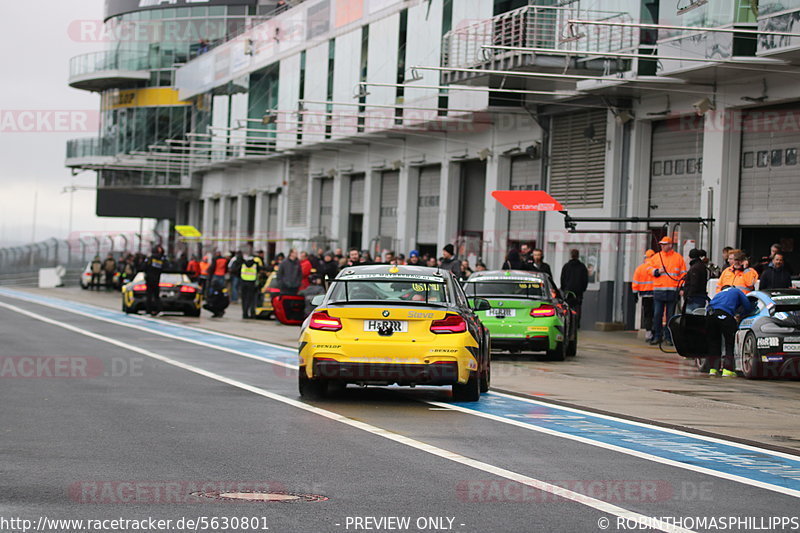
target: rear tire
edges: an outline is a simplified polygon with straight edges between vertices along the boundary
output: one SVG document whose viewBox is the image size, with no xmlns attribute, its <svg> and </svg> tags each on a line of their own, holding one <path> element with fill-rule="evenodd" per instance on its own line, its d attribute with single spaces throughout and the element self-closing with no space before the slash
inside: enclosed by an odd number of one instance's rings
<svg viewBox="0 0 800 533">
<path fill-rule="evenodd" d="M 323 398 L 327 395 L 328 389 L 328 381 L 321 379 L 310 379 L 305 375 L 305 370 L 301 368 L 299 372 L 298 385 L 299 392 L 301 397 L 312 400 L 318 400 Z"/>
<path fill-rule="evenodd" d="M 573 339 L 568 343 L 567 348 L 566 355 L 569 357 L 575 357 L 577 353 L 577 340 L 578 334 L 576 330 Z"/>
<path fill-rule="evenodd" d="M 563 341 L 557 343 L 555 350 L 547 350 L 546 354 L 548 359 L 554 361 L 565 361 L 567 353 L 566 347 L 566 343 Z"/>
<path fill-rule="evenodd" d="M 184 316 L 191 317 L 200 317 L 201 313 L 201 309 L 196 309 L 198 310 L 193 310 L 184 312 Z"/>
<path fill-rule="evenodd" d="M 489 391 L 491 382 L 491 368 L 490 363 L 485 370 L 481 373 L 480 380 L 480 393 L 486 393 Z"/>
<path fill-rule="evenodd" d="M 480 400 L 480 379 L 477 372 L 470 372 L 469 378 L 466 384 L 457 383 L 452 385 L 452 393 L 453 401 L 458 402 L 475 402 Z"/>
<path fill-rule="evenodd" d="M 758 379 L 763 377 L 763 371 L 762 364 L 758 350 L 755 336 L 752 332 L 748 332 L 742 344 L 742 375 L 748 379 Z"/>
</svg>

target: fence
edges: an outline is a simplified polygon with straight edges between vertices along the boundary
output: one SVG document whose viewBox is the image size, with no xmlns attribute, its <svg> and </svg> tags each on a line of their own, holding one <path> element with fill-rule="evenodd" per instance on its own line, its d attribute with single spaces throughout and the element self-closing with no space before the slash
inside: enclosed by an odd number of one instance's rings
<svg viewBox="0 0 800 533">
<path fill-rule="evenodd" d="M 162 238 L 158 233 L 142 234 L 129 232 L 125 233 L 97 233 L 77 234 L 67 239 L 51 239 L 31 244 L 0 248 L 0 284 L 35 285 L 39 268 L 64 266 L 67 272 L 63 282 L 67 285 L 74 285 L 78 283 L 80 273 L 95 256 L 105 258 L 108 253 L 113 253 L 116 260 L 121 253 L 149 253 L 153 244 L 162 242 Z"/>
</svg>

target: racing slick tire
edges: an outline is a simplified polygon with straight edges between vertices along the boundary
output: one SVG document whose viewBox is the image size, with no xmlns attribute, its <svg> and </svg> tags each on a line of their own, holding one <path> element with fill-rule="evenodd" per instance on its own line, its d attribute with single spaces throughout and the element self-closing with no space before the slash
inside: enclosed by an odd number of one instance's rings
<svg viewBox="0 0 800 533">
<path fill-rule="evenodd" d="M 487 368 L 480 374 L 480 393 L 485 393 L 489 391 L 491 380 L 491 366 L 487 364 Z"/>
<path fill-rule="evenodd" d="M 763 369 L 757 347 L 757 343 L 755 335 L 749 331 L 745 336 L 742 346 L 742 366 L 741 370 L 744 377 L 748 379 L 758 379 L 763 377 Z"/>
<path fill-rule="evenodd" d="M 123 312 L 127 314 L 138 314 L 135 310 L 123 304 L 122 309 Z"/>
<path fill-rule="evenodd" d="M 305 374 L 304 369 L 300 369 L 298 380 L 298 389 L 301 397 L 313 400 L 318 400 L 323 398 L 327 395 L 328 389 L 328 384 L 327 380 L 321 379 L 309 379 Z"/>
<path fill-rule="evenodd" d="M 569 357 L 575 357 L 577 353 L 577 332 L 575 332 L 575 335 L 573 339 L 568 343 L 566 351 L 566 355 Z"/>
<path fill-rule="evenodd" d="M 566 343 L 562 341 L 563 342 L 558 342 L 555 349 L 546 351 L 547 358 L 552 361 L 564 361 L 567 354 L 567 350 Z"/>
<path fill-rule="evenodd" d="M 480 378 L 477 372 L 470 372 L 469 378 L 466 384 L 457 383 L 452 385 L 452 397 L 454 402 L 472 402 L 479 401 L 481 390 Z"/>
</svg>

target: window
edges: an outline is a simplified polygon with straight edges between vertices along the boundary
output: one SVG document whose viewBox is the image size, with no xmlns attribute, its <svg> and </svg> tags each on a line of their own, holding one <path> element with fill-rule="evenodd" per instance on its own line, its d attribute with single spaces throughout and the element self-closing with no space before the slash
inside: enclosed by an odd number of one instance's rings
<svg viewBox="0 0 800 533">
<path fill-rule="evenodd" d="M 408 280 L 401 279 L 393 280 L 385 279 L 355 279 L 346 283 L 335 283 L 331 293 L 330 301 L 345 301 L 364 300 L 371 301 L 398 301 L 428 303 L 437 302 L 448 302 L 447 286 L 444 281 Z"/>
<path fill-rule="evenodd" d="M 787 166 L 796 165 L 797 163 L 797 148 L 787 148 L 785 152 L 785 163 Z"/>
<path fill-rule="evenodd" d="M 783 158 L 783 150 L 780 149 L 776 150 L 772 150 L 770 154 L 770 166 L 775 167 L 782 166 Z"/>
<path fill-rule="evenodd" d="M 688 158 L 686 164 L 686 170 L 687 174 L 695 174 L 697 171 L 697 160 L 694 158 Z"/>
<path fill-rule="evenodd" d="M 766 168 L 768 165 L 768 160 L 769 152 L 765 150 L 763 151 L 758 151 L 757 153 L 756 166 L 760 168 Z"/>
<path fill-rule="evenodd" d="M 668 160 L 664 162 L 664 172 L 663 172 L 665 176 L 669 176 L 673 174 L 673 162 L 670 160 Z"/>
<path fill-rule="evenodd" d="M 469 297 L 477 297 L 495 296 L 540 299 L 545 298 L 544 282 L 536 279 L 525 280 L 503 281 L 489 281 L 481 282 L 479 277 L 477 281 L 469 283 L 464 287 Z"/>
<path fill-rule="evenodd" d="M 683 175 L 685 172 L 685 164 L 686 164 L 685 160 L 681 159 L 675 161 L 675 174 L 678 175 Z"/>
<path fill-rule="evenodd" d="M 660 161 L 654 161 L 653 164 L 652 175 L 655 176 L 661 176 L 662 174 L 663 163 Z"/>
<path fill-rule="evenodd" d="M 745 168 L 753 168 L 754 164 L 754 152 L 745 152 L 744 154 L 743 152 L 742 163 L 742 167 Z"/>
</svg>

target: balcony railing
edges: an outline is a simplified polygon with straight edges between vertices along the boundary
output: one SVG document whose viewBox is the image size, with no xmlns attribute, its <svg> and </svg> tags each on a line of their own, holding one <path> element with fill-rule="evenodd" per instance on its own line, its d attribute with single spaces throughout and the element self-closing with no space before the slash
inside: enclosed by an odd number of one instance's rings
<svg viewBox="0 0 800 533">
<path fill-rule="evenodd" d="M 140 53 L 121 51 L 100 51 L 81 55 L 71 58 L 70 63 L 70 79 L 101 72 L 112 71 L 144 71 L 150 68 L 148 56 Z"/>
<path fill-rule="evenodd" d="M 93 137 L 89 138 L 72 139 L 67 141 L 67 159 L 82 159 L 96 157 L 111 156 L 116 155 L 114 139 L 107 137 Z"/>
<path fill-rule="evenodd" d="M 617 22 L 634 22 L 628 13 L 581 10 L 577 8 L 529 5 L 449 32 L 443 38 L 442 66 L 457 68 L 470 68 L 490 61 L 496 56 L 503 56 L 513 53 L 508 50 L 485 48 L 484 45 L 546 49 L 556 54 L 580 50 L 596 52 L 614 52 L 635 50 L 639 43 L 639 28 L 611 26 L 569 24 L 569 19 Z"/>
<path fill-rule="evenodd" d="M 800 1 L 794 0 L 790 2 L 767 2 L 760 11 L 758 18 L 758 29 L 765 32 L 798 33 L 798 36 L 780 35 L 759 35 L 757 55 L 770 55 L 783 52 L 792 52 L 795 56 L 800 57 L 800 10 Z M 790 4 L 791 8 L 785 5 Z M 791 57 L 787 59 L 796 59 Z"/>
</svg>

